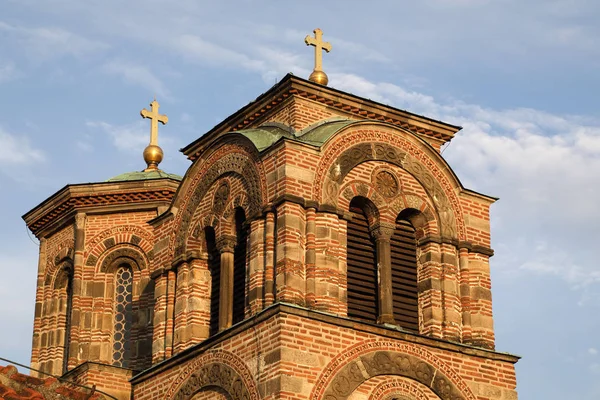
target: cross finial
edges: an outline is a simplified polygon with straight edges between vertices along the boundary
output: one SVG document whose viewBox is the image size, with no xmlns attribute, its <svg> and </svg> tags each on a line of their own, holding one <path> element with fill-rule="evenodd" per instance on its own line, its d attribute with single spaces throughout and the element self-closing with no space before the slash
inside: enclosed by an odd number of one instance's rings
<svg viewBox="0 0 600 400">
<path fill-rule="evenodd" d="M 144 118 L 151 119 L 150 142 L 144 151 L 144 159 L 148 165 L 145 171 L 155 170 L 158 169 L 158 164 L 162 161 L 163 155 L 163 151 L 158 145 L 158 123 L 166 124 L 169 118 L 165 115 L 160 115 L 158 111 L 160 106 L 155 97 L 154 99 L 150 104 L 151 108 L 150 112 L 145 108 L 141 110 L 140 115 Z"/>
<path fill-rule="evenodd" d="M 315 47 L 315 64 L 314 69 L 310 76 L 309 75 L 309 80 L 323 85 L 327 85 L 328 81 L 328 77 L 322 69 L 322 50 L 325 50 L 326 52 L 330 52 L 332 47 L 330 43 L 322 41 L 322 30 L 318 28 L 314 30 L 315 37 L 314 38 L 309 35 L 305 36 L 305 42 L 307 45 L 311 45 Z"/>
</svg>

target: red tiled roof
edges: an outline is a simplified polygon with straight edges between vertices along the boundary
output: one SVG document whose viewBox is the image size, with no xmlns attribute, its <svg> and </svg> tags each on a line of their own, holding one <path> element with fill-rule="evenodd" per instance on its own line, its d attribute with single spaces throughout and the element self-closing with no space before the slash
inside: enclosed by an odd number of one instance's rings
<svg viewBox="0 0 600 400">
<path fill-rule="evenodd" d="M 90 389 L 76 387 L 67 383 L 62 383 L 55 378 L 50 377 L 43 379 L 19 373 L 16 367 L 10 365 L 5 367 L 0 367 L 0 400 L 62 400 L 66 399 L 71 400 L 96 400 L 105 399 L 102 395 L 95 393 Z"/>
</svg>

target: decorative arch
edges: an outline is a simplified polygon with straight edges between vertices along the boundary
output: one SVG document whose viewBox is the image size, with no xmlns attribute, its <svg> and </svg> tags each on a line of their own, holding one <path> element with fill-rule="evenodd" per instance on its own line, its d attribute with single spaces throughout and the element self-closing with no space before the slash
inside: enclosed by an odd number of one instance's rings
<svg viewBox="0 0 600 400">
<path fill-rule="evenodd" d="M 143 252 L 138 248 L 134 246 L 126 244 L 121 244 L 107 250 L 105 255 L 101 256 L 98 266 L 98 272 L 105 273 L 111 273 L 121 264 L 126 263 L 130 265 L 134 271 L 136 269 L 140 271 L 148 269 L 149 261 Z"/>
<path fill-rule="evenodd" d="M 74 248 L 74 239 L 66 239 L 55 247 L 55 251 L 47 256 L 44 283 L 46 285 L 52 285 L 58 274 L 58 268 L 66 262 L 68 262 L 73 266 Z"/>
<path fill-rule="evenodd" d="M 245 362 L 235 354 L 221 350 L 208 352 L 189 363 L 177 377 L 165 395 L 166 400 L 189 400 L 197 393 L 206 388 L 218 388 L 224 391 L 234 400 L 256 400 L 260 399 L 258 388 L 253 376 Z"/>
<path fill-rule="evenodd" d="M 180 188 L 181 195 L 177 196 L 172 207 L 179 210 L 175 217 L 173 233 L 169 245 L 169 253 L 174 257 L 185 253 L 187 237 L 198 206 L 211 186 L 226 173 L 235 173 L 242 178 L 249 201 L 247 213 L 249 218 L 260 213 L 262 205 L 266 203 L 267 193 L 266 176 L 256 148 L 249 140 L 241 135 L 226 135 L 210 145 L 216 149 L 205 158 L 198 159 L 190 169 Z"/>
<path fill-rule="evenodd" d="M 423 347 L 418 347 L 412 344 L 389 341 L 370 340 L 353 346 L 342 353 L 329 363 L 317 380 L 310 397 L 311 400 L 338 400 L 345 399 L 359 386 L 371 378 L 384 375 L 405 377 L 416 381 L 426 386 L 443 400 L 477 400 L 466 383 L 452 368 L 448 366 Z"/>
<path fill-rule="evenodd" d="M 381 123 L 363 122 L 344 127 L 326 143 L 315 177 L 314 199 L 322 203 L 337 206 L 339 189 L 344 177 L 356 166 L 367 161 L 384 161 L 402 168 L 412 174 L 424 188 L 434 204 L 440 218 L 441 232 L 443 236 L 464 240 L 467 236 L 459 200 L 455 192 L 456 187 L 462 188 L 462 186 L 445 161 L 431 146 L 410 132 Z"/>
<path fill-rule="evenodd" d="M 84 254 L 84 265 L 89 266 L 98 266 L 99 262 L 109 251 L 116 250 L 120 247 L 128 247 L 134 249 L 144 255 L 144 264 L 149 265 L 149 260 L 153 258 L 153 234 L 149 231 L 137 225 L 119 225 L 107 229 L 93 236 L 86 244 L 86 251 Z M 140 269 L 142 268 L 142 264 L 140 264 Z"/>
</svg>

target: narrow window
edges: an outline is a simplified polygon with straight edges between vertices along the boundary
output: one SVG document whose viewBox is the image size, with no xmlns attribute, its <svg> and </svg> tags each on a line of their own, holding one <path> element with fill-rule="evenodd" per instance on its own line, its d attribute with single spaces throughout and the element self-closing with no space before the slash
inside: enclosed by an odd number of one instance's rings
<svg viewBox="0 0 600 400">
<path fill-rule="evenodd" d="M 245 318 L 246 295 L 246 276 L 247 254 L 247 250 L 248 230 L 245 223 L 246 219 L 243 209 L 237 208 L 235 214 L 236 232 L 237 242 L 234 251 L 234 276 L 233 299 L 233 324 L 241 321 Z"/>
<path fill-rule="evenodd" d="M 352 220 L 348 222 L 347 229 L 347 283 L 348 317 L 361 319 L 376 323 L 378 313 L 377 267 L 375 245 L 370 237 L 368 221 L 363 210 L 355 205 L 353 200 L 350 210 L 353 214 Z"/>
<path fill-rule="evenodd" d="M 396 228 L 391 239 L 392 283 L 393 308 L 394 318 L 397 324 L 403 328 L 417 332 L 418 330 L 418 304 L 416 242 L 415 229 L 409 221 L 404 219 L 398 219 L 396 223 Z"/>
<path fill-rule="evenodd" d="M 215 233 L 213 227 L 207 227 L 205 230 L 206 244 L 208 256 L 208 265 L 211 276 L 210 313 L 210 322 L 209 333 L 211 336 L 218 333 L 219 315 L 220 283 L 220 254 L 216 246 Z"/>
<path fill-rule="evenodd" d="M 55 287 L 59 289 L 59 316 L 64 319 L 64 323 L 60 325 L 64 328 L 64 343 L 63 354 L 62 373 L 67 372 L 69 352 L 70 339 L 73 293 L 72 285 L 73 277 L 73 268 L 69 265 L 65 265 L 62 269 L 56 283 Z"/>
<path fill-rule="evenodd" d="M 113 365 L 126 368 L 129 367 L 131 356 L 131 344 L 130 340 L 132 313 L 132 288 L 133 276 L 131 266 L 124 264 L 118 267 L 115 276 L 114 318 L 113 341 Z"/>
</svg>

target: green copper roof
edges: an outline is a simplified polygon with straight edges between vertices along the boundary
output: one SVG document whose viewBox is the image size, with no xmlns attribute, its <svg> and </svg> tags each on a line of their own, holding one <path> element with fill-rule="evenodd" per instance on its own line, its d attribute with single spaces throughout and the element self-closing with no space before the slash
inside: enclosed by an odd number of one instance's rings
<svg viewBox="0 0 600 400">
<path fill-rule="evenodd" d="M 141 171 L 136 171 L 124 173 L 109 179 L 105 182 L 135 181 L 158 179 L 169 178 L 179 181 L 183 180 L 181 176 L 174 174 L 170 174 L 165 172 L 161 170 L 154 170 L 149 172 Z"/>
<path fill-rule="evenodd" d="M 315 145 L 320 146 L 324 143 L 339 130 L 349 125 L 359 121 L 345 119 L 341 120 L 337 119 L 332 119 L 330 120 L 326 120 L 310 126 L 299 132 L 296 135 L 300 141 Z"/>
<path fill-rule="evenodd" d="M 258 150 L 262 151 L 268 148 L 282 137 L 293 138 L 292 134 L 282 126 L 270 125 L 264 125 L 258 128 L 237 131 L 228 133 L 237 133 L 246 137 L 251 140 Z"/>
<path fill-rule="evenodd" d="M 284 125 L 275 123 L 268 123 L 257 128 L 228 132 L 228 134 L 240 134 L 248 138 L 256 147 L 260 151 L 266 150 L 283 137 L 297 141 L 317 146 L 321 146 L 324 143 L 339 130 L 349 125 L 359 121 L 346 119 L 334 118 L 314 124 L 301 131 L 293 132 L 293 129 Z"/>
</svg>

